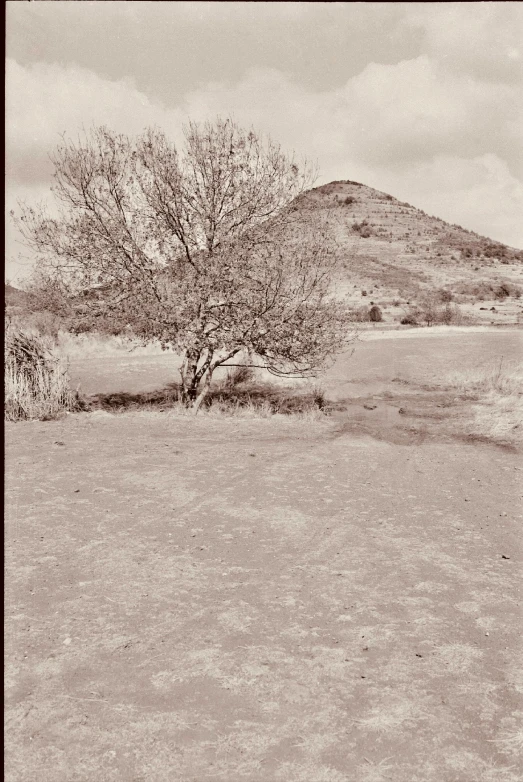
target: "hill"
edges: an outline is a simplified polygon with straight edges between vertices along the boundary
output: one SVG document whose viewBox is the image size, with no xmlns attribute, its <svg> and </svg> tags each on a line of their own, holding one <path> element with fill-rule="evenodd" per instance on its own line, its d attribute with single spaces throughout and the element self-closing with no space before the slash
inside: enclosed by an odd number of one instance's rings
<svg viewBox="0 0 523 782">
<path fill-rule="evenodd" d="M 4 299 L 6 307 L 18 306 L 22 306 L 26 303 L 27 299 L 27 294 L 23 291 L 13 286 L 8 283 L 5 283 L 5 299 Z"/>
<path fill-rule="evenodd" d="M 312 211 L 320 214 L 339 247 L 338 278 L 335 282 L 336 292 L 354 310 L 356 318 L 367 319 L 370 306 L 379 305 L 385 323 L 399 323 L 417 305 L 428 296 L 458 305 L 460 314 L 468 323 L 489 324 L 520 324 L 523 320 L 523 250 L 516 249 L 430 215 L 405 202 L 363 184 L 347 180 L 331 182 L 304 193 L 290 207 L 299 219 L 306 223 Z M 29 307 L 28 295 L 6 283 L 5 290 L 7 312 L 23 314 Z"/>
<path fill-rule="evenodd" d="M 370 304 L 370 299 L 381 306 L 387 318 L 394 319 L 393 307 L 406 307 L 430 293 L 441 292 L 443 300 L 450 298 L 459 304 L 463 311 L 477 321 L 496 322 L 516 322 L 523 309 L 518 302 L 523 290 L 523 252 L 428 214 L 385 193 L 353 181 L 336 181 L 308 191 L 294 203 L 294 209 L 306 216 L 309 210 L 321 212 L 340 248 L 340 275 L 336 287 L 355 307 Z"/>
</svg>

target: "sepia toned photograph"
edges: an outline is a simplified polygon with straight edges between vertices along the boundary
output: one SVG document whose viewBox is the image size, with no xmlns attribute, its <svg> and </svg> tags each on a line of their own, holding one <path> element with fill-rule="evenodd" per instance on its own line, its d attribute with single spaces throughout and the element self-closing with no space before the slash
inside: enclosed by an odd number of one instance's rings
<svg viewBox="0 0 523 782">
<path fill-rule="evenodd" d="M 6 782 L 515 782 L 523 780 L 523 62 L 523 4 L 516 2 L 176 2 L 172 0 L 7 0 L 5 82 L 4 559 L 4 770 Z"/>
</svg>

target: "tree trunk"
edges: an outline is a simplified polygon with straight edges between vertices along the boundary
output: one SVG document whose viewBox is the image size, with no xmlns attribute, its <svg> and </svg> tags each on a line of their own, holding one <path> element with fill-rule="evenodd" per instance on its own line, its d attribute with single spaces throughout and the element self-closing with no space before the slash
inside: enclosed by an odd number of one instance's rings
<svg viewBox="0 0 523 782">
<path fill-rule="evenodd" d="M 209 390 L 212 377 L 212 370 L 208 369 L 204 379 L 202 388 L 200 392 L 194 402 L 192 406 L 193 415 L 197 414 Z"/>
<path fill-rule="evenodd" d="M 187 350 L 180 370 L 181 380 L 181 391 L 180 395 L 182 403 L 187 407 L 192 407 L 198 395 L 198 390 L 199 380 L 197 377 L 198 363 L 200 356 L 199 350 Z"/>
<path fill-rule="evenodd" d="M 241 348 L 235 348 L 226 356 L 213 360 L 213 351 L 207 348 L 207 354 L 199 369 L 198 365 L 202 352 L 198 350 L 187 350 L 180 371 L 182 380 L 180 397 L 183 404 L 196 415 L 207 395 L 209 390 L 214 370 L 239 352 Z"/>
</svg>

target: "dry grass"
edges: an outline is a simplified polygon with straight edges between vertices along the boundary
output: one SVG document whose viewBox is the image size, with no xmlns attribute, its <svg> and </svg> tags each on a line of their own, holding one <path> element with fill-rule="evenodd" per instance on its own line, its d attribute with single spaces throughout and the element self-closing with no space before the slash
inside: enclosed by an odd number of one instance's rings
<svg viewBox="0 0 523 782">
<path fill-rule="evenodd" d="M 325 413 L 317 407 L 312 406 L 283 412 L 279 410 L 267 400 L 252 400 L 233 403 L 226 400 L 212 401 L 201 408 L 197 415 L 212 418 L 268 419 L 274 418 L 283 419 L 291 418 L 297 422 L 308 423 L 325 420 Z M 193 411 L 179 404 L 171 408 L 174 414 L 185 416 L 193 416 Z"/>
<path fill-rule="evenodd" d="M 415 382 L 410 378 L 394 377 L 392 382 L 415 390 L 416 395 L 422 394 L 415 403 L 409 398 L 406 403 L 409 416 L 451 422 L 451 431 L 460 438 L 467 438 L 515 447 L 523 445 L 523 365 L 517 362 L 506 362 L 502 359 L 494 364 L 479 366 L 465 370 L 452 372 L 423 383 Z M 416 404 L 420 412 L 414 412 L 410 404 Z M 391 391 L 389 398 L 395 398 Z"/>
<path fill-rule="evenodd" d="M 259 380 L 256 375 L 249 367 L 239 366 L 224 379 L 212 386 L 205 403 L 206 407 L 243 414 L 256 411 L 264 417 L 276 414 L 283 414 L 326 413 L 330 407 L 322 388 L 315 386 L 287 386 Z"/>
<path fill-rule="evenodd" d="M 290 411 L 282 412 L 276 409 L 266 400 L 260 403 L 252 401 L 244 404 L 237 404 L 233 407 L 231 404 L 213 403 L 208 407 L 203 409 L 203 414 L 213 417 L 230 416 L 242 418 L 271 418 L 276 416 L 280 418 L 292 416 L 292 418 L 305 423 L 319 421 L 325 419 L 325 412 L 316 406 L 306 407 Z"/>
<path fill-rule="evenodd" d="M 499 739 L 493 740 L 505 751 L 515 755 L 520 756 L 523 752 L 523 727 L 513 733 L 507 731 Z"/>
<path fill-rule="evenodd" d="M 299 387 L 287 387 L 257 380 L 251 373 L 243 372 L 244 368 L 217 382 L 212 387 L 197 415 L 215 417 L 268 418 L 276 415 L 285 416 L 299 416 L 301 420 L 319 420 L 331 409 L 321 388 L 307 386 Z M 165 388 L 151 392 L 98 394 L 91 399 L 91 409 L 100 409 L 110 412 L 120 413 L 129 410 L 167 411 L 180 415 L 193 415 L 193 411 L 185 407 L 179 400 L 179 386 L 174 383 Z"/>
<path fill-rule="evenodd" d="M 444 381 L 446 385 L 462 393 L 469 394 L 482 394 L 495 393 L 507 396 L 523 392 L 523 365 L 513 362 L 505 362 L 501 359 L 494 365 L 477 367 L 466 371 L 449 375 Z"/>
<path fill-rule="evenodd" d="M 497 442 L 506 443 L 514 445 L 523 444 L 523 397 L 522 393 L 505 396 L 495 392 L 490 392 L 480 403 L 472 408 L 473 419 L 470 423 L 470 433 L 480 437 L 484 437 Z"/>
<path fill-rule="evenodd" d="M 46 420 L 54 418 L 61 412 L 78 409 L 79 405 L 77 395 L 70 390 L 67 368 L 63 361 L 53 356 L 47 343 L 39 337 L 22 333 L 12 328 L 7 328 L 5 337 L 4 391 L 5 395 L 4 418 L 11 421 L 30 420 Z"/>
<path fill-rule="evenodd" d="M 501 360 L 495 366 L 479 368 L 452 375 L 445 379 L 445 385 L 471 398 L 475 403 L 471 409 L 471 419 L 466 421 L 467 432 L 475 436 L 514 445 L 523 443 L 523 366 L 515 363 L 506 364 Z"/>
<path fill-rule="evenodd" d="M 55 351 L 57 355 L 69 358 L 85 358 L 91 356 L 101 356 L 120 355 L 127 352 L 136 355 L 159 355 L 163 352 L 160 343 L 152 343 L 145 345 L 138 340 L 124 335 L 115 336 L 100 334 L 93 332 L 76 335 L 66 331 L 59 331 L 56 340 Z"/>
</svg>

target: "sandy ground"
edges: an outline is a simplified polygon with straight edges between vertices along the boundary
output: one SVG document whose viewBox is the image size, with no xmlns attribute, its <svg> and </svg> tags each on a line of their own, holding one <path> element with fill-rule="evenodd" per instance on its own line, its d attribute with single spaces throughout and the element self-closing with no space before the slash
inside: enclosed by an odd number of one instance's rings
<svg viewBox="0 0 523 782">
<path fill-rule="evenodd" d="M 481 367 L 490 368 L 498 367 L 501 359 L 506 364 L 523 361 L 523 330 L 511 329 L 452 328 L 444 330 L 435 327 L 430 329 L 413 329 L 406 331 L 363 331 L 357 342 L 315 381 L 333 398 L 344 398 L 356 395 L 368 395 L 374 388 L 387 386 L 395 379 L 400 378 L 419 383 L 438 383 L 450 373 Z M 70 373 L 73 386 L 79 386 L 85 394 L 106 394 L 119 392 L 138 393 L 156 390 L 179 380 L 178 367 L 181 359 L 171 352 L 148 355 L 137 355 L 132 352 L 120 352 L 112 355 L 91 355 L 87 357 L 71 357 L 70 362 Z M 218 367 L 215 377 L 220 378 L 228 370 Z"/>
<path fill-rule="evenodd" d="M 309 423 L 277 417 L 265 420 L 177 417 L 169 413 L 83 414 L 48 422 L 6 425 L 6 779 L 10 782 L 146 782 L 361 782 L 519 782 L 523 775 L 523 646 L 521 640 L 521 453 L 489 445 L 465 443 L 438 419 L 418 424 L 387 407 L 366 410 L 360 400 L 327 420 Z M 379 378 L 380 368 L 372 342 L 356 380 Z M 391 368 L 420 366 L 414 343 L 405 355 L 398 346 Z"/>
<path fill-rule="evenodd" d="M 406 329 L 399 329 L 396 327 L 386 328 L 382 328 L 374 326 L 367 326 L 361 331 L 360 340 L 373 340 L 413 338 L 417 339 L 434 337 L 479 334 L 495 334 L 504 338 L 509 335 L 519 334 L 519 330 L 514 327 L 499 327 L 493 328 L 487 325 L 463 326 L 443 326 L 437 325 L 429 328 L 423 327 L 413 327 Z"/>
</svg>

